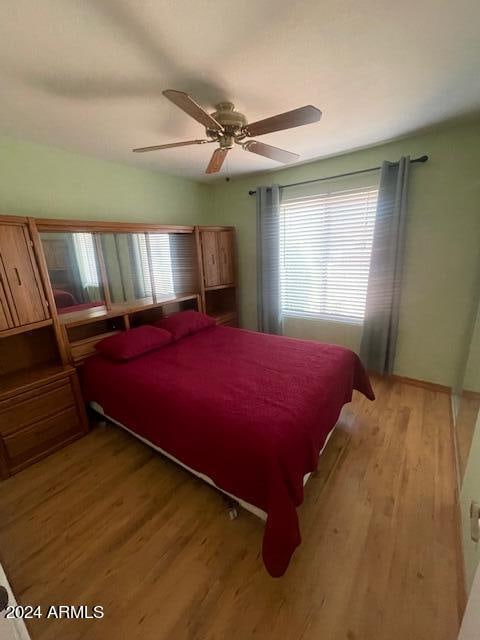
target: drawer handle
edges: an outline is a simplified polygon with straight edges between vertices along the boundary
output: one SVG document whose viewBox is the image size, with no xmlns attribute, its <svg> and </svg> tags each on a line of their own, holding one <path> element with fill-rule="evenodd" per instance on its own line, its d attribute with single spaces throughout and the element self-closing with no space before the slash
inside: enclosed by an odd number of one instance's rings
<svg viewBox="0 0 480 640">
<path fill-rule="evenodd" d="M 476 502 L 472 500 L 470 507 L 470 532 L 472 541 L 476 543 L 480 542 L 480 505 Z"/>
<path fill-rule="evenodd" d="M 19 272 L 17 268 L 14 268 L 14 269 L 16 276 L 19 287 L 20 285 L 21 287 L 22 283 Z"/>
<path fill-rule="evenodd" d="M 5 610 L 8 605 L 9 600 L 8 593 L 5 587 L 4 586 L 0 586 L 0 612 Z"/>
<path fill-rule="evenodd" d="M 215 257 L 213 253 L 211 254 L 212 264 L 215 265 Z"/>
</svg>

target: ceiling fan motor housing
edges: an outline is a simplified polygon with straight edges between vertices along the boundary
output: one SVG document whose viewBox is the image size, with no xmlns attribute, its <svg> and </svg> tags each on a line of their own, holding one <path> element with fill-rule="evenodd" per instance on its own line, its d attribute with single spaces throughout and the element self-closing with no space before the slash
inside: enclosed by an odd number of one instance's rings
<svg viewBox="0 0 480 640">
<path fill-rule="evenodd" d="M 216 105 L 216 111 L 210 115 L 223 126 L 225 131 L 221 132 L 212 129 L 206 128 L 206 134 L 211 139 L 219 141 L 221 148 L 229 149 L 233 147 L 234 142 L 244 138 L 245 134 L 243 130 L 247 123 L 246 117 L 241 113 L 235 110 L 233 102 L 223 102 Z"/>
</svg>

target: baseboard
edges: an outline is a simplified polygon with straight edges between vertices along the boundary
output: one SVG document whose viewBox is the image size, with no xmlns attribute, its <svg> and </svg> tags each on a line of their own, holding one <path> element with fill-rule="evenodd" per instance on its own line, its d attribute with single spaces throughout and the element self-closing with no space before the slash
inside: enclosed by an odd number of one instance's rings
<svg viewBox="0 0 480 640">
<path fill-rule="evenodd" d="M 464 390 L 461 392 L 461 396 L 466 398 L 468 399 L 479 400 L 480 402 L 480 392 L 472 391 L 468 390 Z"/>
<path fill-rule="evenodd" d="M 408 384 L 419 387 L 438 392 L 445 393 L 450 395 L 452 391 L 451 387 L 423 380 L 392 374 L 385 377 L 401 383 Z"/>
</svg>

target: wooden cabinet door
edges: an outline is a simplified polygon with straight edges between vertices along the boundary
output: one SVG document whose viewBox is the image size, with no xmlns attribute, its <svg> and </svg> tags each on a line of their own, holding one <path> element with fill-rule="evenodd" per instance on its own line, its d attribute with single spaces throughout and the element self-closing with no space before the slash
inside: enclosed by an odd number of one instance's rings
<svg viewBox="0 0 480 640">
<path fill-rule="evenodd" d="M 26 228 L 20 225 L 7 225 L 0 225 L 0 266 L 5 284 L 5 294 L 8 301 L 12 318 L 15 325 L 20 326 L 41 321 L 47 318 L 48 314 L 37 268 Z"/>
<path fill-rule="evenodd" d="M 2 285 L 0 280 L 0 331 L 6 330 L 14 326 L 7 301 L 3 291 Z"/>
<path fill-rule="evenodd" d="M 232 284 L 234 281 L 234 264 L 233 241 L 233 236 L 231 231 L 222 231 L 217 233 L 218 250 L 220 263 L 220 284 Z"/>
<path fill-rule="evenodd" d="M 5 293 L 2 281 L 2 274 L 0 269 L 0 331 L 2 331 L 13 327 L 14 325 L 10 310 Z"/>
<path fill-rule="evenodd" d="M 221 284 L 220 277 L 220 269 L 218 248 L 217 239 L 217 232 L 211 231 L 201 231 L 202 253 L 204 272 L 205 287 L 212 287 Z"/>
</svg>

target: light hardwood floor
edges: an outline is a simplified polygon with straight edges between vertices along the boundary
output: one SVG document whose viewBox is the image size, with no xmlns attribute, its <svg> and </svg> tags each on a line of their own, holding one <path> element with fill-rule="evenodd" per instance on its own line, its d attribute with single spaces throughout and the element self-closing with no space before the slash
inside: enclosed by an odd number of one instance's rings
<svg viewBox="0 0 480 640">
<path fill-rule="evenodd" d="M 101 621 L 39 620 L 28 624 L 33 640 L 119 639 L 174 640 L 247 640 L 251 638 L 291 640 L 455 640 L 463 603 L 461 584 L 449 400 L 448 395 L 396 382 L 376 381 L 377 400 L 372 404 L 357 393 L 353 402 L 344 409 L 338 430 L 328 445 L 317 474 L 309 481 L 300 515 L 303 541 L 283 579 L 272 579 L 266 574 L 259 556 L 263 524 L 245 511 L 233 522 L 227 518 L 222 498 L 213 490 L 114 426 L 98 427 L 86 437 L 0 485 L 0 557 L 21 604 L 102 604 L 107 616 Z"/>
</svg>

